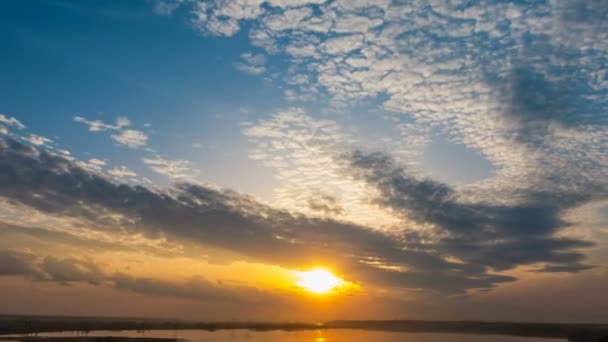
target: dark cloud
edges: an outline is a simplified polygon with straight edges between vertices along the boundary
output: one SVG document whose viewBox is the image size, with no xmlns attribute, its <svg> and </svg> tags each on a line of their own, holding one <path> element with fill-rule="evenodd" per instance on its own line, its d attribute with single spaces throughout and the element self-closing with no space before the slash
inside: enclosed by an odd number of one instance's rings
<svg viewBox="0 0 608 342">
<path fill-rule="evenodd" d="M 558 273 L 565 272 L 572 273 L 587 270 L 593 268 L 597 267 L 596 266 L 586 265 L 581 264 L 559 265 L 553 265 L 549 264 L 538 270 L 536 271 L 539 272 L 546 272 L 551 273 L 553 272 Z"/>
<path fill-rule="evenodd" d="M 456 192 L 445 184 L 426 179 L 420 180 L 410 176 L 387 156 L 380 153 L 365 154 L 360 152 L 356 152 L 347 157 L 349 170 L 379 190 L 381 195 L 377 200 L 379 204 L 418 222 L 434 224 L 439 230 L 447 234 L 435 247 L 443 253 L 457 257 L 467 263 L 486 266 L 496 270 L 506 270 L 522 265 L 546 262 L 554 264 L 548 270 L 560 268 L 565 271 L 573 272 L 583 270 L 586 266 L 581 267 L 580 263 L 585 257 L 578 249 L 593 246 L 590 242 L 580 240 L 554 237 L 554 235 L 569 224 L 560 218 L 563 212 L 591 198 L 589 193 L 541 193 L 535 192 L 523 194 L 521 204 L 511 205 L 500 205 L 485 203 L 466 203 L 460 201 Z M 417 245 L 415 238 L 411 244 Z"/>
<path fill-rule="evenodd" d="M 184 282 L 172 282 L 153 278 L 135 277 L 128 275 L 119 273 L 112 276 L 111 281 L 114 287 L 146 295 L 171 297 L 198 300 L 208 302 L 219 302 L 223 305 L 230 304 L 254 304 L 262 302 L 266 302 L 276 304 L 281 300 L 280 296 L 271 294 L 251 287 L 239 286 L 211 282 L 201 277 L 194 277 Z"/>
<path fill-rule="evenodd" d="M 97 237 L 82 235 L 77 235 L 63 231 L 59 231 L 42 228 L 11 224 L 6 222 L 0 221 L 0 249 L 32 249 L 40 252 L 45 251 L 73 251 L 77 254 L 83 252 L 132 251 L 144 252 L 155 255 L 168 257 L 175 256 L 182 256 L 187 254 L 194 253 L 197 249 L 190 247 L 176 250 L 174 245 L 168 243 L 146 244 L 130 244 L 119 240 L 101 239 Z"/>
<path fill-rule="evenodd" d="M 596 114 L 603 109 L 601 103 L 593 101 L 589 101 L 588 96 L 594 95 L 594 90 L 588 84 L 588 80 L 580 75 L 580 68 L 556 67 L 536 67 L 532 64 L 517 65 L 511 72 L 506 82 L 509 88 L 502 92 L 507 96 L 502 100 L 507 104 L 506 113 L 520 120 L 520 124 L 526 127 L 534 127 L 553 122 L 568 127 L 601 123 L 602 118 Z"/>
<path fill-rule="evenodd" d="M 490 114 L 495 111 L 503 116 L 497 119 L 507 139 L 513 138 L 515 143 L 522 143 L 534 151 L 549 147 L 555 137 L 550 135 L 557 130 L 597 131 L 608 124 L 608 103 L 606 97 L 604 61 L 606 34 L 608 30 L 608 4 L 601 0 L 565 0 L 535 5 L 527 4 L 522 7 L 530 15 L 549 20 L 546 27 L 549 31 L 539 30 L 529 27 L 522 37 L 501 38 L 501 42 L 489 50 L 484 49 L 478 67 L 482 78 L 489 87 L 497 106 L 487 110 Z M 560 154 L 584 155 L 584 151 L 566 151 L 562 145 Z M 557 151 L 545 150 L 545 157 Z M 509 34 L 520 33 L 514 26 Z M 570 167 L 577 168 L 573 162 Z"/>
<path fill-rule="evenodd" d="M 43 259 L 41 266 L 42 271 L 46 273 L 50 280 L 65 284 L 72 282 L 87 282 L 94 285 L 100 285 L 104 277 L 103 273 L 100 267 L 93 262 L 69 258 L 65 259 L 60 259 L 50 256 L 48 256 Z"/>
<path fill-rule="evenodd" d="M 29 254 L 5 250 L 0 250 L 0 276 L 20 276 L 43 282 L 55 282 L 69 287 L 73 283 L 85 282 L 94 285 L 107 285 L 119 289 L 127 290 L 137 293 L 147 295 L 179 298 L 210 302 L 221 302 L 222 304 L 253 305 L 266 302 L 277 304 L 284 300 L 280 295 L 262 291 L 255 288 L 231 284 L 213 283 L 201 277 L 193 277 L 186 281 L 176 282 L 152 278 L 130 276 L 122 273 L 106 274 L 96 262 L 70 258 L 58 258 L 50 255 L 39 260 L 34 256 Z"/>
<path fill-rule="evenodd" d="M 52 281 L 67 285 L 72 282 L 87 282 L 92 284 L 99 285 L 103 278 L 103 273 L 97 264 L 92 262 L 70 258 L 60 259 L 50 256 L 45 257 L 41 261 L 37 256 L 27 253 L 8 250 L 0 250 L 0 276 L 21 276 L 39 281 Z"/>
<path fill-rule="evenodd" d="M 555 5 L 559 15 L 565 22 L 578 23 L 583 22 L 588 25 L 600 25 L 608 27 L 608 23 L 606 23 L 606 19 L 608 16 L 608 3 L 602 0 L 563 0 L 555 3 Z"/>
<path fill-rule="evenodd" d="M 0 276 L 28 276 L 37 275 L 36 271 L 31 264 L 32 256 L 22 253 L 10 251 L 0 251 Z"/>
<path fill-rule="evenodd" d="M 328 195 L 323 194 L 319 194 L 319 195 L 309 199 L 308 202 L 308 206 L 311 210 L 325 214 L 340 214 L 343 212 L 343 208 L 339 204 L 335 197 Z"/>
<path fill-rule="evenodd" d="M 523 264 L 546 262 L 564 266 L 581 262 L 582 254 L 571 250 L 589 245 L 581 241 L 552 239 L 551 234 L 567 224 L 559 219 L 560 210 L 575 200 L 563 200 L 545 204 L 537 203 L 513 207 L 459 203 L 453 190 L 442 184 L 430 181 L 417 181 L 404 175 L 401 169 L 392 166 L 389 159 L 376 155 L 354 154 L 350 168 L 362 172 L 367 181 L 380 189 L 384 196 L 378 203 L 406 213 L 417 221 L 433 223 L 451 233 L 451 239 L 443 239 L 439 245 L 415 245 L 404 235 L 392 235 L 329 219 L 318 219 L 295 215 L 263 205 L 249 197 L 226 191 L 219 191 L 187 183 L 178 184 L 169 192 L 155 192 L 143 187 L 113 183 L 102 177 L 79 168 L 69 161 L 11 140 L 0 141 L 0 196 L 51 214 L 75 217 L 95 222 L 97 229 L 113 229 L 104 227 L 105 217 L 98 221 L 95 212 L 109 211 L 129 218 L 120 226 L 128 231 L 155 236 L 162 235 L 178 241 L 184 241 L 234 251 L 246 258 L 296 268 L 322 263 L 334 266 L 353 280 L 404 288 L 420 288 L 448 293 L 456 293 L 475 288 L 489 288 L 515 278 L 490 273 L 492 268 L 503 270 Z M 79 280 L 93 282 L 90 276 L 96 273 L 79 262 L 49 260 L 46 272 L 62 281 Z M 376 267 L 377 264 L 402 267 L 405 271 Z M 445 255 L 456 255 L 464 261 L 447 261 Z M 479 253 L 468 250 L 465 242 L 471 243 Z M 123 279 L 122 284 L 139 284 Z"/>
</svg>

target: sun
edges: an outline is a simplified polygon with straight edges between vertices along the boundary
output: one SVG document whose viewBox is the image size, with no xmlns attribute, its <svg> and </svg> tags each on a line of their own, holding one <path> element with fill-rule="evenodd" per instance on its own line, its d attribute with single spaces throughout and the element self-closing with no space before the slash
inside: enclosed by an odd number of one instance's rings
<svg viewBox="0 0 608 342">
<path fill-rule="evenodd" d="M 319 268 L 308 271 L 300 271 L 296 272 L 297 279 L 296 284 L 302 288 L 314 294 L 325 294 L 331 292 L 331 291 L 344 285 L 345 281 L 337 277 L 330 272 L 324 269 Z"/>
</svg>

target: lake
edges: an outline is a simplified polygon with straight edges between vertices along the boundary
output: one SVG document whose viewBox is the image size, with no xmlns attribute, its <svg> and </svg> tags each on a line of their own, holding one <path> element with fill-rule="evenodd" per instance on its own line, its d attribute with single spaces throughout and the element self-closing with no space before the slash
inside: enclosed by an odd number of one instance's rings
<svg viewBox="0 0 608 342">
<path fill-rule="evenodd" d="M 225 341 L 238 342 L 242 341 L 253 342 L 362 342 L 395 342 L 399 341 L 414 342 L 561 342 L 567 340 L 555 339 L 519 337 L 497 335 L 486 335 L 439 333 L 411 333 L 340 329 L 336 330 L 296 331 L 270 331 L 260 332 L 244 330 L 221 330 L 212 332 L 203 330 L 153 330 L 142 333 L 135 331 L 93 331 L 85 336 L 110 336 L 135 337 L 179 338 L 194 342 L 220 342 Z M 60 337 L 67 337 L 84 336 L 71 332 L 60 332 L 58 333 L 43 333 L 39 336 Z"/>
</svg>

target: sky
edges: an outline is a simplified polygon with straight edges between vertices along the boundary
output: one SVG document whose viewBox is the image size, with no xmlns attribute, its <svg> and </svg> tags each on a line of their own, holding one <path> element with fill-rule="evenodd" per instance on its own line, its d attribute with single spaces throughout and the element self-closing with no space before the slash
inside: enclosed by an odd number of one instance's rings
<svg viewBox="0 0 608 342">
<path fill-rule="evenodd" d="M 608 4 L 602 0 L 171 0 L 101 1 L 38 0 L 1 2 L 0 7 L 0 297 L 2 313 L 167 317 L 205 320 L 462 319 L 589 322 L 608 322 L 608 59 Z M 320 269 L 332 273 L 340 284 L 323 295 L 301 286 L 303 273 Z"/>
</svg>

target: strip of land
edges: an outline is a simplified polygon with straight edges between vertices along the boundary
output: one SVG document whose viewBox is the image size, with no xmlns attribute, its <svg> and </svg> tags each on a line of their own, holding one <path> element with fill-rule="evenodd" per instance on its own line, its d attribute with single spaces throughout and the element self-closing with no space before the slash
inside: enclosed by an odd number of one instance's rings
<svg viewBox="0 0 608 342">
<path fill-rule="evenodd" d="M 5 341 L 28 342 L 186 342 L 182 339 L 163 338 L 145 337 L 125 337 L 103 336 L 87 337 L 89 336 L 63 337 L 31 336 L 8 336 L 6 337 L 0 336 L 0 341 L 7 340 Z"/>
<path fill-rule="evenodd" d="M 320 323 L 275 323 L 253 322 L 200 322 L 173 320 L 121 318 L 89 317 L 64 317 L 0 315 L 0 334 L 9 335 L 72 331 L 85 333 L 97 330 L 108 330 L 112 331 L 131 330 L 147 331 L 152 330 L 175 330 L 196 329 L 210 331 L 220 330 L 241 329 L 256 331 L 285 330 L 287 331 L 300 330 L 331 329 L 356 329 L 386 331 L 490 334 L 548 338 L 567 339 L 573 342 L 608 342 L 608 324 L 578 324 L 544 323 L 494 322 L 470 321 L 425 321 L 415 320 L 335 321 Z M 79 340 L 71 340 L 71 342 L 99 342 L 92 337 L 83 337 Z M 51 340 L 18 340 L 25 342 L 60 342 Z M 139 342 L 175 342 L 148 338 L 148 340 Z M 115 340 L 110 340 L 106 342 L 120 342 Z"/>
</svg>

